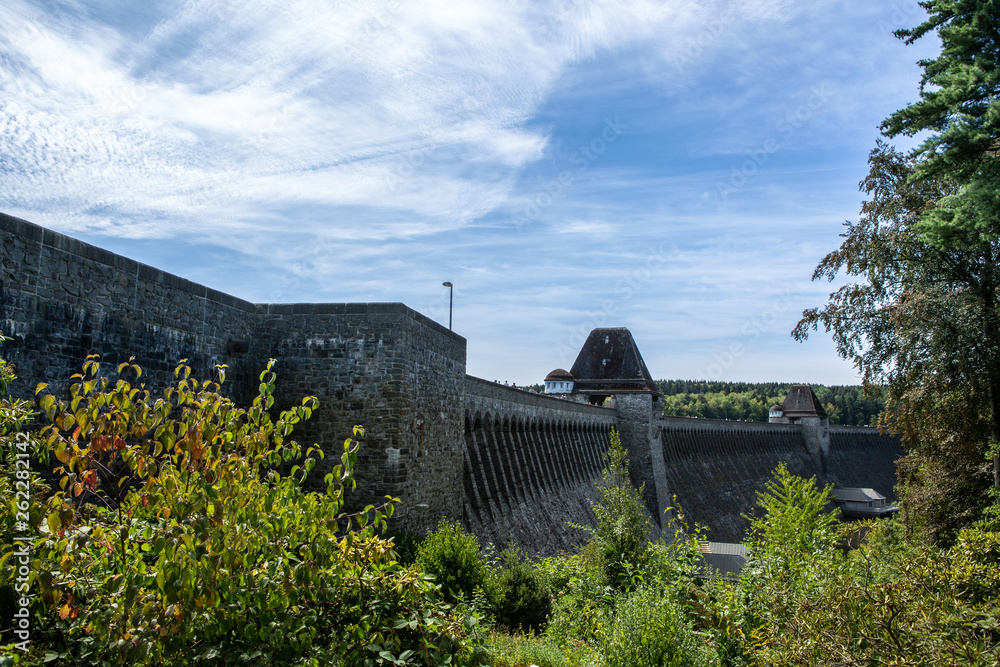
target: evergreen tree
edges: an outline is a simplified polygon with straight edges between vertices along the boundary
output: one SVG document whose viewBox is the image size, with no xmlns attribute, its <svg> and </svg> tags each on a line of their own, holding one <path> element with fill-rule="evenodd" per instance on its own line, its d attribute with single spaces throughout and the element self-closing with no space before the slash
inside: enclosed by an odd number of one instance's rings
<svg viewBox="0 0 1000 667">
<path fill-rule="evenodd" d="M 1000 42 L 1000 7 L 991 0 L 928 0 L 919 4 L 928 12 L 928 19 L 915 28 L 897 31 L 896 35 L 910 44 L 929 34 L 936 34 L 942 43 L 939 57 L 919 62 L 923 72 L 919 100 L 889 116 L 881 127 L 888 137 L 930 131 L 928 138 L 910 155 L 916 163 L 910 180 L 920 183 L 949 183 L 949 187 L 920 210 L 914 227 L 924 241 L 941 250 L 955 249 L 972 252 L 981 259 L 964 279 L 974 302 L 981 336 L 976 354 L 988 386 L 991 439 L 1000 442 L 1000 314 L 998 306 L 998 239 L 1000 235 Z M 1000 487 L 1000 457 L 994 457 L 994 487 Z"/>
</svg>

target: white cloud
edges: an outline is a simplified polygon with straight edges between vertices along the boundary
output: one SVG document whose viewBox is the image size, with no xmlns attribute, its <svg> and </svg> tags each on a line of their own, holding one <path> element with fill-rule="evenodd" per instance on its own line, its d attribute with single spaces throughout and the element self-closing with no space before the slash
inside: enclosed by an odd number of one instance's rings
<svg viewBox="0 0 1000 667">
<path fill-rule="evenodd" d="M 149 246 L 224 245 L 269 279 L 244 286 L 242 297 L 266 301 L 277 289 L 282 299 L 405 300 L 418 309 L 436 307 L 440 281 L 453 278 L 464 301 L 457 319 L 484 349 L 506 350 L 496 338 L 513 328 L 521 350 L 527 335 L 547 342 L 531 353 L 542 375 L 552 368 L 551 350 L 608 298 L 620 309 L 614 316 L 667 347 L 690 346 L 692 357 L 712 357 L 703 341 L 727 339 L 778 285 L 793 284 L 810 298 L 822 298 L 807 282 L 815 261 L 836 237 L 845 202 L 855 195 L 833 194 L 843 183 L 823 171 L 840 167 L 801 159 L 807 152 L 865 144 L 871 133 L 871 98 L 888 104 L 917 83 L 882 41 L 854 37 L 860 21 L 873 25 L 881 9 L 859 2 L 605 0 L 439 2 L 391 0 L 248 2 L 197 0 L 131 5 L 82 0 L 47 11 L 25 0 L 8 0 L 0 11 L 0 209 L 77 235 L 149 240 Z M 738 193 L 723 203 L 714 198 L 715 184 L 774 132 L 776 118 L 801 104 L 815 83 L 831 82 L 833 100 Z M 509 221 L 558 176 L 577 147 L 595 139 L 619 109 L 630 128 L 530 222 L 518 228 Z M 650 251 L 663 245 L 670 249 L 670 260 L 627 299 L 614 289 Z M 864 123 L 866 134 L 845 130 Z"/>
</svg>

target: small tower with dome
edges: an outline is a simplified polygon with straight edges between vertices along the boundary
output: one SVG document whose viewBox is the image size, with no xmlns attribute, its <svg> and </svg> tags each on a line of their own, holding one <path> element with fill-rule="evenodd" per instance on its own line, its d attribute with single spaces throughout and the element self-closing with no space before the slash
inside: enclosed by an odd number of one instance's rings
<svg viewBox="0 0 1000 667">
<path fill-rule="evenodd" d="M 544 383 L 544 390 L 546 394 L 572 394 L 575 384 L 575 379 L 573 375 L 564 369 L 558 368 L 549 373 L 545 378 Z"/>
</svg>

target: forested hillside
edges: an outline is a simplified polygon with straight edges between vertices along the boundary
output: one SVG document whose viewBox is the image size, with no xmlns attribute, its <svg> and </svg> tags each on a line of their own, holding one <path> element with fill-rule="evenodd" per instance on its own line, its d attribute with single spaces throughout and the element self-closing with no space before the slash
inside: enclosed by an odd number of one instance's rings
<svg viewBox="0 0 1000 667">
<path fill-rule="evenodd" d="M 755 421 L 768 422 L 768 410 L 773 405 L 780 405 L 792 385 L 788 383 L 776 383 L 716 382 L 689 380 L 661 380 L 656 383 L 664 395 L 662 402 L 664 415 L 673 416 Z M 826 410 L 832 424 L 855 425 L 874 425 L 885 404 L 884 396 L 865 396 L 862 386 L 835 386 L 811 385 L 814 391 Z"/>
</svg>

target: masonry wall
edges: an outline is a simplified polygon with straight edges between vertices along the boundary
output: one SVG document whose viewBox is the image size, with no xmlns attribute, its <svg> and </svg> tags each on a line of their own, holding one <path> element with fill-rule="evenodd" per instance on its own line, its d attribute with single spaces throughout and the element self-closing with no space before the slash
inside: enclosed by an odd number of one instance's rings
<svg viewBox="0 0 1000 667">
<path fill-rule="evenodd" d="M 312 474 L 315 484 L 339 460 L 343 443 L 357 423 L 367 427 L 357 470 L 358 488 L 349 501 L 354 508 L 381 501 L 386 494 L 403 499 L 397 526 L 422 531 L 440 516 L 461 517 L 466 340 L 401 304 L 317 304 L 255 305 L 18 219 L 0 214 L 0 329 L 11 338 L 0 353 L 16 366 L 20 381 L 12 388 L 14 395 L 31 399 L 36 383 L 47 382 L 55 395 L 67 396 L 69 380 L 89 354 L 99 354 L 106 372 L 132 356 L 143 369 L 143 382 L 156 391 L 172 383 L 175 365 L 186 357 L 197 379 L 213 378 L 216 363 L 229 365 L 224 392 L 244 406 L 256 395 L 259 374 L 271 357 L 277 360 L 276 404 L 279 409 L 315 394 L 321 406 L 294 435 L 301 443 L 320 443 L 329 455 Z"/>
<path fill-rule="evenodd" d="M 689 522 L 697 522 L 709 528 L 709 538 L 715 541 L 741 541 L 749 524 L 742 515 L 755 515 L 757 493 L 765 490 L 775 468 L 782 460 L 793 474 L 842 487 L 871 487 L 891 498 L 895 484 L 895 460 L 903 453 L 898 439 L 880 434 L 875 429 L 859 427 L 743 422 L 662 417 L 659 421 L 668 483 Z M 829 448 L 823 453 L 807 439 L 819 437 L 818 428 L 829 429 Z"/>
<path fill-rule="evenodd" d="M 55 395 L 66 397 L 71 374 L 78 373 L 87 354 L 100 354 L 107 372 L 133 355 L 144 371 L 143 380 L 151 386 L 162 386 L 172 381 L 175 365 L 185 357 L 198 378 L 212 378 L 216 364 L 230 365 L 225 391 L 241 400 L 246 397 L 251 365 L 247 357 L 230 353 L 230 341 L 249 341 L 257 321 L 257 308 L 252 304 L 18 219 L 0 213 L 0 282 L 0 330 L 13 339 L 2 346 L 2 355 L 15 365 L 20 379 L 11 389 L 14 396 L 32 398 L 36 382 L 47 382 Z"/>
<path fill-rule="evenodd" d="M 757 492 L 763 490 L 779 462 L 784 461 L 792 473 L 805 477 L 823 478 L 806 450 L 799 425 L 792 425 L 664 417 L 659 420 L 668 482 L 689 523 L 699 523 L 710 528 L 708 536 L 712 541 L 738 542 L 743 539 L 748 522 L 740 515 L 754 513 Z"/>
<path fill-rule="evenodd" d="M 842 487 L 872 488 L 891 499 L 897 499 L 895 488 L 897 482 L 895 461 L 905 455 L 899 438 L 880 434 L 876 429 L 863 427 L 843 426 L 830 426 L 830 450 L 825 459 L 825 470 L 828 481 Z"/>
<path fill-rule="evenodd" d="M 312 473 L 317 484 L 339 459 L 344 439 L 350 436 L 355 425 L 366 427 L 357 465 L 358 486 L 350 500 L 352 508 L 381 503 L 387 494 L 403 500 L 396 517 L 396 527 L 421 532 L 442 517 L 459 519 L 462 505 L 463 433 L 466 340 L 402 304 L 367 304 L 305 304 L 260 306 L 263 313 L 261 332 L 252 349 L 253 356 L 275 359 L 282 407 L 307 395 L 317 395 L 320 407 L 303 427 L 299 440 L 322 443 L 330 455 Z"/>
<path fill-rule="evenodd" d="M 665 511 L 670 505 L 671 495 L 665 474 L 665 466 L 659 428 L 655 426 L 654 410 L 660 410 L 658 398 L 651 393 L 621 393 L 614 396 L 614 404 L 617 415 L 617 426 L 622 444 L 629 456 L 629 472 L 632 483 L 643 490 L 643 499 L 648 513 L 653 522 L 655 530 L 662 533 L 667 528 Z"/>
<path fill-rule="evenodd" d="M 579 544 L 590 536 L 586 533 L 567 524 L 594 525 L 594 517 L 587 500 L 596 498 L 595 482 L 599 481 L 611 430 L 615 425 L 615 411 L 531 393 L 467 376 L 465 390 L 465 446 L 463 522 L 483 543 L 490 542 L 499 547 L 512 540 L 529 553 L 554 554 Z"/>
</svg>

